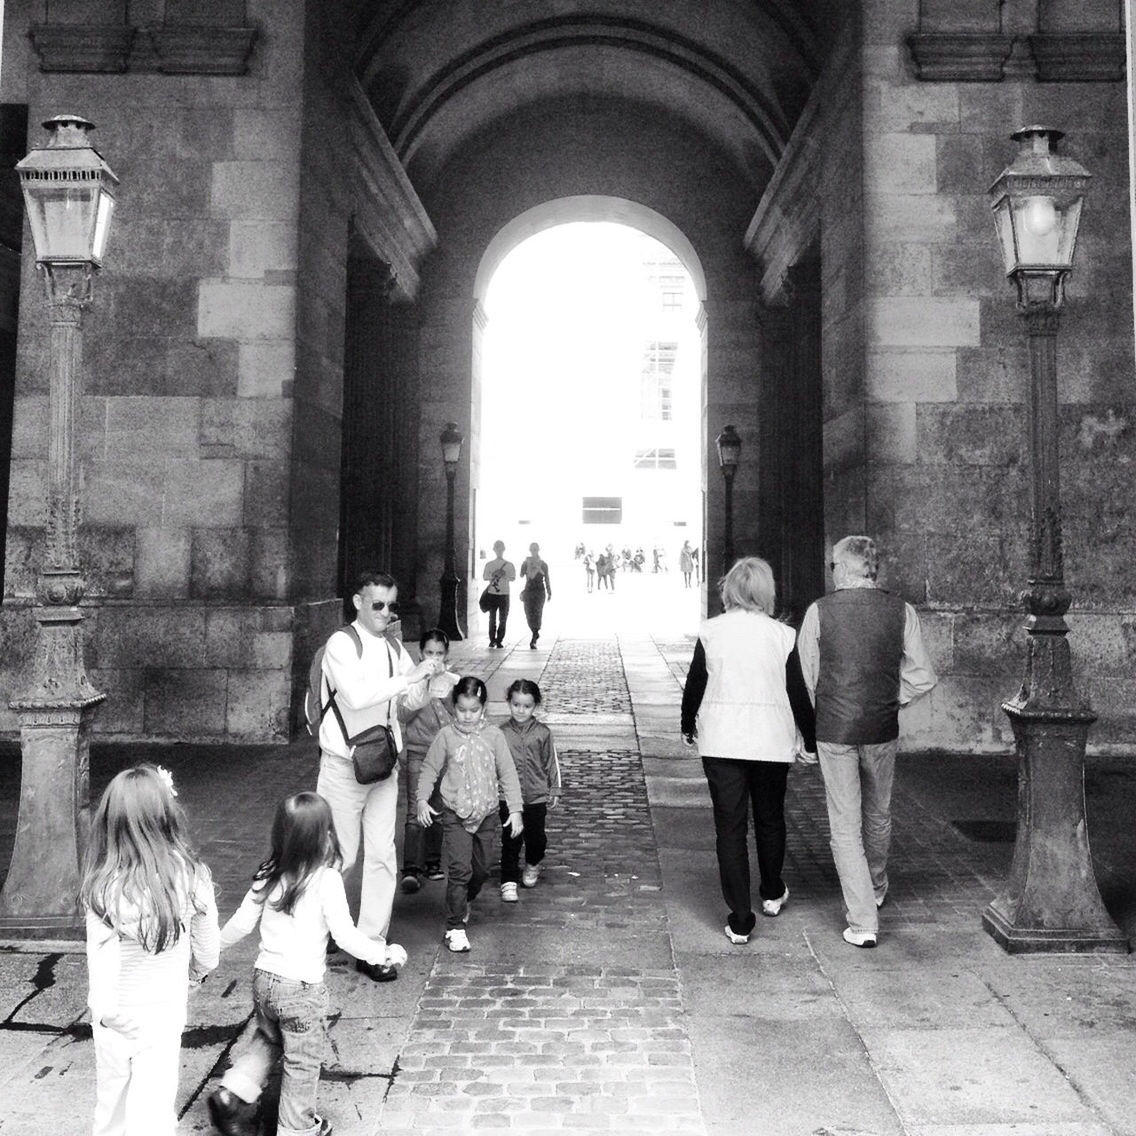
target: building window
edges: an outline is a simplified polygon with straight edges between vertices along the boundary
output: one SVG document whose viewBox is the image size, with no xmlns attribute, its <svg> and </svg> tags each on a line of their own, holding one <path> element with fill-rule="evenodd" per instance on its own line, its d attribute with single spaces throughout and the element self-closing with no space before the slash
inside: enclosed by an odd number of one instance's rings
<svg viewBox="0 0 1136 1136">
<path fill-rule="evenodd" d="M 582 501 L 582 518 L 584 524 L 622 524 L 622 497 L 584 497 Z"/>
<path fill-rule="evenodd" d="M 671 421 L 673 416 L 673 374 L 678 346 L 675 342 L 656 342 L 649 343 L 645 350 L 641 365 L 641 419 L 648 421 Z"/>
<path fill-rule="evenodd" d="M 677 469 L 676 454 L 674 448 L 654 448 L 636 451 L 633 463 L 635 469 Z"/>
</svg>

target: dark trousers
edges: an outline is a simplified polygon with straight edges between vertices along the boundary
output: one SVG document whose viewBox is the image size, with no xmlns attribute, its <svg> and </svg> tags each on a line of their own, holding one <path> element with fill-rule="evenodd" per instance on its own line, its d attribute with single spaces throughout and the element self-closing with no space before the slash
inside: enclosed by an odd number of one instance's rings
<svg viewBox="0 0 1136 1136">
<path fill-rule="evenodd" d="M 523 845 L 526 864 L 535 866 L 543 860 L 547 846 L 546 825 L 547 803 L 524 805 L 522 815 L 524 829 L 519 837 L 512 837 L 506 828 L 502 828 L 501 883 L 518 883 L 520 879 L 519 856 Z M 500 802 L 500 814 L 502 826 L 508 818 L 509 812 L 506 802 Z"/>
<path fill-rule="evenodd" d="M 510 602 L 509 595 L 496 596 L 491 594 L 488 598 L 489 632 L 490 643 L 501 643 L 505 634 Z"/>
<path fill-rule="evenodd" d="M 541 590 L 526 590 L 522 592 L 522 599 L 527 625 L 535 637 L 542 629 L 542 618 L 546 597 L 543 587 Z"/>
<path fill-rule="evenodd" d="M 444 837 L 444 854 L 447 865 L 447 880 L 445 901 L 447 930 L 461 927 L 468 903 L 472 902 L 479 893 L 487 877 L 494 849 L 494 842 L 499 825 L 493 812 L 487 815 L 474 833 L 464 828 L 460 819 L 450 808 L 444 807 L 442 814 Z"/>
<path fill-rule="evenodd" d="M 747 841 L 749 813 L 752 806 L 760 879 L 759 895 L 763 899 L 779 899 L 785 890 L 781 875 L 786 847 L 786 826 L 784 816 L 784 801 L 790 763 L 737 760 L 703 756 L 703 765 L 712 799 L 716 833 L 716 849 L 723 897 L 730 910 L 729 923 L 736 933 L 747 934 L 757 921 L 751 906 L 750 872 Z"/>
</svg>

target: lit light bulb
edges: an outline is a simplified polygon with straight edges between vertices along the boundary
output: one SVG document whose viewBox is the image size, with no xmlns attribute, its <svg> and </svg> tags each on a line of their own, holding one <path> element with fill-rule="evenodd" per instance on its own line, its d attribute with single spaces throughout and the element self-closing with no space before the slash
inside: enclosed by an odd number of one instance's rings
<svg viewBox="0 0 1136 1136">
<path fill-rule="evenodd" d="M 1031 197 L 1027 202 L 1024 212 L 1024 222 L 1026 230 L 1035 237 L 1045 237 L 1053 231 L 1057 223 L 1057 216 L 1054 200 L 1049 197 Z"/>
</svg>

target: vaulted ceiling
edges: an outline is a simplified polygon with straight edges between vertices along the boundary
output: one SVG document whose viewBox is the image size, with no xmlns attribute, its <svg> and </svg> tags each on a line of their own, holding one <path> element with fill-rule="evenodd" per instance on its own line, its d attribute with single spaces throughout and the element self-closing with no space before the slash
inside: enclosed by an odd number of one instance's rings
<svg viewBox="0 0 1136 1136">
<path fill-rule="evenodd" d="M 358 0 L 356 73 L 400 159 L 421 191 L 427 189 L 453 152 L 497 119 L 533 104 L 567 108 L 590 97 L 627 100 L 679 118 L 733 160 L 759 191 L 774 168 L 822 65 L 834 24 L 848 0 L 519 0 Z"/>
</svg>

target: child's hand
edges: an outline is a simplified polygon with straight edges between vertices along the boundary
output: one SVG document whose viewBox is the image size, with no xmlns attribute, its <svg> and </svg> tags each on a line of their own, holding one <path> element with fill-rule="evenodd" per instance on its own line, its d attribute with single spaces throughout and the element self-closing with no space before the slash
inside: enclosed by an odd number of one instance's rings
<svg viewBox="0 0 1136 1136">
<path fill-rule="evenodd" d="M 507 825 L 513 838 L 520 836 L 523 831 L 523 817 L 521 812 L 514 812 L 509 814 Z"/>
<path fill-rule="evenodd" d="M 555 809 L 559 802 L 559 796 L 555 795 L 550 795 L 548 802 L 548 809 Z"/>
<path fill-rule="evenodd" d="M 416 815 L 419 824 L 424 828 L 430 827 L 434 820 L 438 815 L 438 811 L 431 806 L 428 801 L 419 801 Z"/>
<path fill-rule="evenodd" d="M 400 967 L 406 964 L 407 960 L 407 952 L 400 944 L 387 944 L 385 963 L 386 966 Z"/>
<path fill-rule="evenodd" d="M 105 1028 L 118 1033 L 128 1040 L 136 1040 L 140 1034 L 140 1025 L 137 1019 L 118 1013 L 106 1015 L 100 1020 L 100 1024 Z"/>
</svg>

